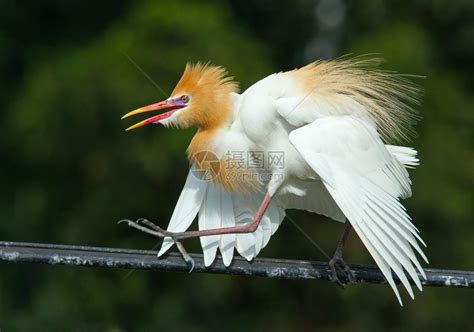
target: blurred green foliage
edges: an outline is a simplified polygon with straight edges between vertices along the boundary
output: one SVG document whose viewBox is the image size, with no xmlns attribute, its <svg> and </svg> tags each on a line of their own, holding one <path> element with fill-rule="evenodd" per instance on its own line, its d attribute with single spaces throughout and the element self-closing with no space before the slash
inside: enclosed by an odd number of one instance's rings
<svg viewBox="0 0 474 332">
<path fill-rule="evenodd" d="M 427 252 L 433 267 L 474 270 L 474 225 L 472 218 L 474 171 L 474 96 L 474 3 L 470 1 L 335 1 L 341 13 L 324 26 L 328 1 L 229 1 L 108 1 L 92 3 L 77 1 L 20 2 L 7 0 L 0 1 L 0 150 L 1 156 L 0 233 L 3 240 L 110 246 L 152 249 L 157 240 L 114 224 L 123 217 L 147 217 L 166 226 L 189 167 L 183 154 L 194 130 L 180 131 L 151 126 L 135 132 L 123 133 L 126 124 L 119 117 L 130 110 L 166 97 L 129 62 L 127 56 L 137 62 L 166 93 L 172 90 L 187 61 L 208 61 L 225 66 L 244 89 L 268 73 L 304 64 L 310 53 L 304 51 L 316 35 L 333 43 L 334 55 L 379 53 L 386 59 L 385 68 L 427 77 L 416 81 L 425 89 L 419 136 L 412 144 L 420 151 L 422 165 L 413 172 L 414 197 L 405 202 L 428 245 Z M 412 302 L 405 296 L 405 307 L 401 308 L 388 286 L 358 285 L 343 291 L 327 282 L 269 280 L 255 278 L 76 268 L 1 264 L 0 269 L 0 330 L 5 331 L 143 331 L 164 329 L 172 331 L 243 330 L 307 331 L 428 330 L 472 330 L 473 291 L 449 289 L 426 289 Z M 261 255 L 286 258 L 325 259 L 286 221 Z M 289 213 L 330 253 L 342 229 L 339 224 L 323 222 L 324 218 L 293 210 Z M 358 239 L 352 235 L 346 254 L 348 262 L 372 262 Z M 197 240 L 186 245 L 199 251 Z M 331 27 L 342 12 L 343 21 Z"/>
</svg>

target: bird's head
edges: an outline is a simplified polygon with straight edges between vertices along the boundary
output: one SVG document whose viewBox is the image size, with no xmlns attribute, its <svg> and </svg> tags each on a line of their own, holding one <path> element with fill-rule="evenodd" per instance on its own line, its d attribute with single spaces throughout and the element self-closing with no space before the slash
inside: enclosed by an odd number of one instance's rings
<svg viewBox="0 0 474 332">
<path fill-rule="evenodd" d="M 194 65 L 187 64 L 184 73 L 169 98 L 163 101 L 139 108 L 123 116 L 122 119 L 136 114 L 153 111 L 162 111 L 162 113 L 144 120 L 126 129 L 129 130 L 134 129 L 152 123 L 156 124 L 160 123 L 166 126 L 174 126 L 180 128 L 186 128 L 192 126 L 196 126 L 202 129 L 210 129 L 218 127 L 226 123 L 230 118 L 230 94 L 237 91 L 237 85 L 230 77 L 226 76 L 225 68 L 198 63 Z"/>
</svg>

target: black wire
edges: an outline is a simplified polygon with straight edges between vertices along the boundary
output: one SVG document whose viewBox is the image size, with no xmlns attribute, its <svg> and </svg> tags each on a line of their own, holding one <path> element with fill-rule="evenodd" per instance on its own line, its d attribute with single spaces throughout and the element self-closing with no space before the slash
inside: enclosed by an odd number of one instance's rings
<svg viewBox="0 0 474 332">
<path fill-rule="evenodd" d="M 180 272 L 188 272 L 189 268 L 178 253 L 171 253 L 158 259 L 155 251 L 64 245 L 14 242 L 0 241 L 0 262 L 7 263 L 32 263 L 106 268 L 143 269 Z M 222 259 L 217 259 L 215 263 L 209 267 L 204 266 L 202 254 L 191 254 L 196 263 L 193 272 L 254 276 L 273 278 L 330 280 L 330 270 L 326 262 L 257 258 L 250 263 L 240 257 L 235 257 L 231 266 L 226 268 L 222 263 Z M 425 269 L 427 279 L 425 280 L 420 276 L 423 286 L 474 288 L 474 272 L 437 269 Z M 362 265 L 349 265 L 359 283 L 387 283 L 377 266 Z M 348 281 L 342 270 L 339 276 L 341 281 Z M 394 278 L 398 283 L 398 279 L 394 274 Z"/>
</svg>

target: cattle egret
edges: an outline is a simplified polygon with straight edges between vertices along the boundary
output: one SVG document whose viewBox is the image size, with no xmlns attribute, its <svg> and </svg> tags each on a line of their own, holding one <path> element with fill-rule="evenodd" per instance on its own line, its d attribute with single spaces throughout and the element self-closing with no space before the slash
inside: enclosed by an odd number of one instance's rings
<svg viewBox="0 0 474 332">
<path fill-rule="evenodd" d="M 355 277 L 342 258 L 342 250 L 349 231 L 353 227 L 402 304 L 392 273 L 396 275 L 413 299 L 414 295 L 409 278 L 422 290 L 420 277 L 427 278 L 414 251 L 428 262 L 417 241 L 424 244 L 400 200 L 411 196 L 411 183 L 407 169 L 418 165 L 417 151 L 409 147 L 390 145 L 410 136 L 416 115 L 412 107 L 419 102 L 417 87 L 403 75 L 376 69 L 377 59 L 359 57 L 315 62 L 291 71 L 272 74 L 262 79 L 239 95 L 237 85 L 222 67 L 205 64 L 188 64 L 169 99 L 129 112 L 123 118 L 139 113 L 162 110 L 166 111 L 131 126 L 128 130 L 148 124 L 161 124 L 167 127 L 187 128 L 193 126 L 198 128 L 187 150 L 190 166 L 190 171 L 166 231 L 146 220 L 139 222 L 126 221 L 131 226 L 164 239 L 159 255 L 163 255 L 175 242 L 185 259 L 191 261 L 180 241 L 189 238 L 200 237 L 206 267 L 213 263 L 218 248 L 227 267 L 231 264 L 235 250 L 250 262 L 264 248 L 284 218 L 286 209 L 300 209 L 323 215 L 346 225 L 334 256 L 329 263 L 334 281 L 339 282 L 335 267 L 343 268 L 352 282 Z M 198 214 L 199 231 L 187 231 Z"/>
</svg>

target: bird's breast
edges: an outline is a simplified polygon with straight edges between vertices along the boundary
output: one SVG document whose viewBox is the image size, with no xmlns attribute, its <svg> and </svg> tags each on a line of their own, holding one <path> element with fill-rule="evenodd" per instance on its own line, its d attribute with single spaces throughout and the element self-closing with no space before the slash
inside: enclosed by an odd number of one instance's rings
<svg viewBox="0 0 474 332">
<path fill-rule="evenodd" d="M 246 193 L 254 191 L 260 191 L 264 185 L 259 175 L 258 168 L 254 167 L 252 162 L 253 158 L 248 139 L 237 131 L 229 128 L 225 128 L 214 132 L 200 131 L 195 135 L 187 151 L 189 160 L 195 167 L 200 178 L 206 181 L 211 181 L 231 192 L 241 192 Z"/>
</svg>

